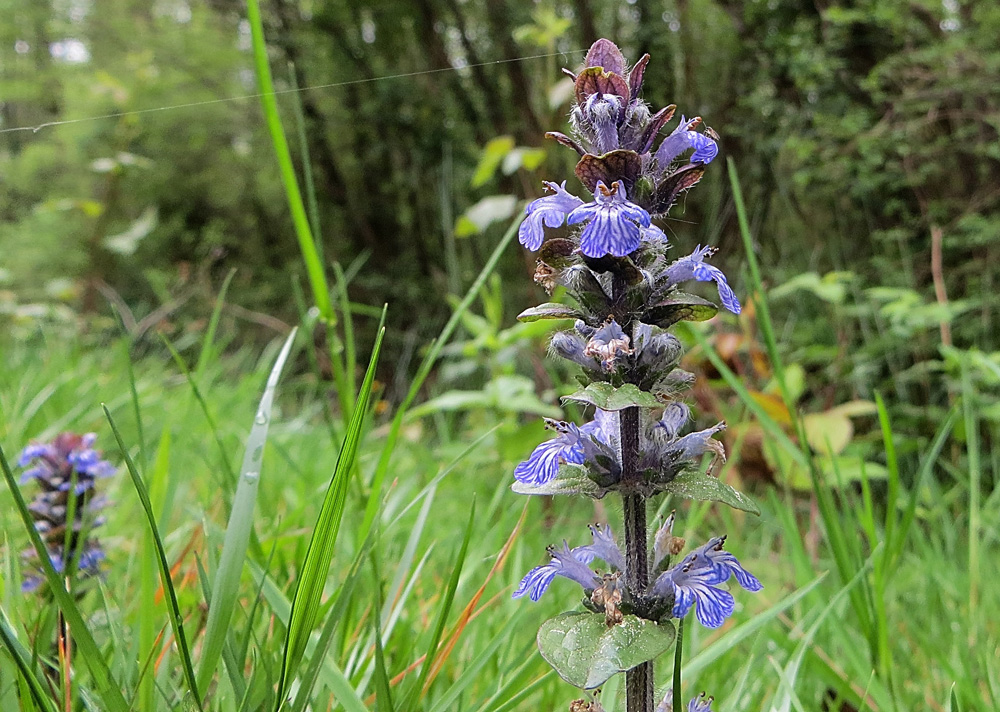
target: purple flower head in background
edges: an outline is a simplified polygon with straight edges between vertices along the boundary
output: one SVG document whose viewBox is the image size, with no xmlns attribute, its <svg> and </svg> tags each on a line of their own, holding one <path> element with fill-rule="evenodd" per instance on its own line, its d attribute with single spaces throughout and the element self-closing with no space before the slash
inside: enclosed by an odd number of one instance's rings
<svg viewBox="0 0 1000 712">
<path fill-rule="evenodd" d="M 518 598 L 528 595 L 532 601 L 538 601 L 557 575 L 570 579 L 578 583 L 588 593 L 600 585 L 602 579 L 588 566 L 595 558 L 602 559 L 610 566 L 620 572 L 624 570 L 624 557 L 614 539 L 609 527 L 591 525 L 592 544 L 571 549 L 564 540 L 561 550 L 550 546 L 547 550 L 551 558 L 548 564 L 534 568 L 523 578 L 511 597 Z"/>
<path fill-rule="evenodd" d="M 705 281 L 715 281 L 718 288 L 719 295 L 723 306 L 734 314 L 740 314 L 741 306 L 734 292 L 728 284 L 726 277 L 721 270 L 703 261 L 715 253 L 715 248 L 707 246 L 703 248 L 699 245 L 692 254 L 679 259 L 668 267 L 665 273 L 665 278 L 671 286 L 690 280 Z"/>
<path fill-rule="evenodd" d="M 47 556 L 56 572 L 64 573 L 67 566 L 81 577 L 98 576 L 104 552 L 96 540 L 77 535 L 66 537 L 67 529 L 77 533 L 99 526 L 104 522 L 96 513 L 104 506 L 104 499 L 96 495 L 96 479 L 113 475 L 117 469 L 94 448 L 96 434 L 61 433 L 48 443 L 34 443 L 23 449 L 18 461 L 19 467 L 27 467 L 20 480 L 24 484 L 35 481 L 40 489 L 28 505 L 36 530 L 45 542 Z M 31 575 L 24 579 L 22 588 L 25 592 L 38 590 L 44 581 L 43 576 Z M 41 564 L 36 560 L 32 566 L 37 572 Z M 27 558 L 34 556 L 35 552 L 30 551 Z M 75 497 L 75 503 L 71 506 L 70 499 Z"/>
<path fill-rule="evenodd" d="M 553 228 L 560 227 L 566 219 L 567 215 L 579 206 L 583 205 L 583 201 L 565 190 L 566 180 L 561 185 L 550 181 L 543 181 L 545 187 L 553 193 L 537 199 L 528 204 L 525 210 L 527 216 L 520 226 L 518 231 L 519 241 L 523 246 L 532 251 L 536 251 L 540 248 L 544 238 L 544 225 Z"/>
<path fill-rule="evenodd" d="M 117 469 L 109 462 L 101 459 L 100 455 L 93 447 L 97 434 L 89 433 L 81 436 L 73 433 L 61 433 L 50 443 L 34 443 L 24 448 L 18 460 L 20 468 L 34 464 L 22 474 L 21 483 L 24 484 L 35 478 L 47 490 L 69 491 L 72 477 L 75 471 L 77 482 L 76 488 L 78 494 L 93 487 L 94 478 L 112 476 Z"/>
<path fill-rule="evenodd" d="M 615 181 L 609 189 L 602 181 L 598 181 L 594 192 L 595 200 L 575 208 L 566 219 L 567 224 L 575 224 L 587 222 L 580 239 L 580 250 L 585 256 L 597 258 L 609 255 L 621 257 L 629 254 L 639 247 L 642 227 L 650 227 L 650 216 L 645 210 L 627 200 L 625 188 L 621 181 Z"/>
</svg>

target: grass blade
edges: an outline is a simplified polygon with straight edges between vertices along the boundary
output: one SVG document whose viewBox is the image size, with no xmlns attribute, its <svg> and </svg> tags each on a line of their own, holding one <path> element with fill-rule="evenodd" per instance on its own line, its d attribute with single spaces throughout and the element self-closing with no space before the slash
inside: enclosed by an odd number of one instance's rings
<svg viewBox="0 0 1000 712">
<path fill-rule="evenodd" d="M 161 583 L 167 596 L 169 616 L 182 665 L 184 675 L 192 695 L 199 710 L 203 709 L 202 701 L 198 689 L 189 647 L 184 630 L 182 618 L 168 563 L 152 506 L 145 484 L 138 472 L 109 410 L 106 405 L 101 405 L 104 411 L 123 456 L 127 468 L 140 499 L 152 535 L 160 571 Z"/>
<path fill-rule="evenodd" d="M 745 622 L 731 629 L 722 637 L 706 647 L 697 654 L 689 659 L 683 668 L 684 677 L 695 677 L 734 647 L 738 642 L 747 638 L 756 633 L 767 624 L 778 617 L 780 613 L 787 609 L 806 596 L 825 579 L 827 573 L 823 573 L 806 586 L 800 588 L 772 606 L 768 609 L 757 614 Z"/>
<path fill-rule="evenodd" d="M 435 657 L 454 598 L 471 538 L 475 519 L 475 498 L 471 505 L 471 510 L 464 537 L 456 558 L 452 566 L 452 573 L 442 601 L 430 643 L 427 649 L 419 678 L 414 690 L 414 694 L 422 694 L 435 660 Z"/>
<path fill-rule="evenodd" d="M 239 586 L 250 538 L 261 470 L 263 451 L 266 442 L 276 388 L 298 330 L 293 329 L 287 338 L 272 368 L 256 413 L 246 444 L 245 453 L 226 531 L 218 569 L 214 578 L 198 679 L 199 688 L 206 690 L 220 659 L 237 601 Z"/>
<path fill-rule="evenodd" d="M 11 493 L 16 508 L 28 533 L 50 590 L 72 632 L 79 655 L 85 662 L 96 684 L 98 693 L 103 700 L 108 712 L 127 712 L 128 706 L 118 684 L 113 678 L 104 656 L 86 625 L 72 596 L 66 589 L 61 575 L 55 571 L 44 543 L 35 527 L 34 521 L 3 451 L 0 446 L 0 469 Z"/>
<path fill-rule="evenodd" d="M 281 123 L 269 65 L 258 0 L 247 0 L 248 20 L 250 24 L 255 70 L 262 105 L 271 139 L 276 155 L 293 223 L 315 303 L 322 317 L 331 324 L 335 322 L 330 293 L 322 263 L 314 240 L 294 169 L 288 144 Z"/>
<path fill-rule="evenodd" d="M 437 338 L 431 343 L 406 396 L 395 414 L 371 483 L 371 490 L 363 521 L 359 531 L 358 540 L 365 539 L 377 513 L 380 502 L 382 484 L 388 469 L 393 451 L 408 408 L 415 399 L 440 354 L 442 348 L 449 340 L 464 314 L 478 295 L 483 286 L 496 267 L 504 251 L 512 241 L 522 220 L 522 216 L 518 215 L 512 222 L 474 282 L 445 325 Z"/>
<path fill-rule="evenodd" d="M 195 378 L 200 382 L 209 363 L 212 355 L 212 349 L 226 295 L 232 280 L 236 273 L 236 269 L 232 268 L 224 279 L 215 303 L 202 343 L 202 347 L 194 370 Z"/>
<path fill-rule="evenodd" d="M 372 627 L 374 639 L 375 669 L 375 688 L 376 692 L 375 707 L 376 712 L 395 712 L 391 692 L 388 673 L 385 666 L 384 653 L 382 640 L 381 617 L 382 602 L 380 592 L 380 576 L 377 563 L 377 556 L 372 555 L 375 598 L 372 619 Z"/>
<path fill-rule="evenodd" d="M 384 334 L 384 326 L 379 331 L 348 429 L 315 527 L 309 543 L 293 599 L 285 641 L 276 708 L 280 709 L 284 703 L 318 615 L 324 586 L 334 554 L 334 549 L 341 522 L 346 499 L 348 482 L 353 468 L 374 379 L 376 365 Z"/>
<path fill-rule="evenodd" d="M 31 654 L 18 640 L 14 631 L 10 626 L 6 613 L 0 608 L 0 641 L 13 659 L 23 681 L 29 689 L 31 697 L 40 708 L 48 712 L 57 712 L 54 704 L 48 696 L 42 683 L 35 674 L 31 664 Z"/>
</svg>

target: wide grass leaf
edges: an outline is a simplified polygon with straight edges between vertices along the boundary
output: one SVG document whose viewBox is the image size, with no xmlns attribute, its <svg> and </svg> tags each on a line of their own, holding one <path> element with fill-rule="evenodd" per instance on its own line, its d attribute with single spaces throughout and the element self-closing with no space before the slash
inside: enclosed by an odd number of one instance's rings
<svg viewBox="0 0 1000 712">
<path fill-rule="evenodd" d="M 296 334 L 294 329 L 286 340 L 272 368 L 247 439 L 244 456 L 216 575 L 214 579 L 198 678 L 199 687 L 206 690 L 218 664 L 237 602 L 240 581 L 252 528 L 264 446 L 266 442 L 272 406 L 279 378 L 291 350 Z"/>
</svg>

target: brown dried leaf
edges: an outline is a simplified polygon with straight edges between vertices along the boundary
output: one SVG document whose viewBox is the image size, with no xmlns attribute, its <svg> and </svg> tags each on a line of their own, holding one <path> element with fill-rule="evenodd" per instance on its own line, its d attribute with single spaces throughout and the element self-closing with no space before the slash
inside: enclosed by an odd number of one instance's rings
<svg viewBox="0 0 1000 712">
<path fill-rule="evenodd" d="M 584 155 L 578 163 L 575 170 L 576 174 L 583 184 L 592 192 L 596 191 L 597 182 L 602 181 L 610 188 L 615 181 L 623 181 L 627 193 L 631 192 L 641 172 L 641 160 L 637 152 L 620 149 L 598 156 L 588 154 Z"/>
</svg>

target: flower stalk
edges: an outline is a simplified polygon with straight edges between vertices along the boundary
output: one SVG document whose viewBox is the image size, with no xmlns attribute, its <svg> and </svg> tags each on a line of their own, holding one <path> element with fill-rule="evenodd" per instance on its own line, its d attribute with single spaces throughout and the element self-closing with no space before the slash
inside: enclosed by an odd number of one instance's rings
<svg viewBox="0 0 1000 712">
<path fill-rule="evenodd" d="M 542 624 L 538 637 L 539 651 L 566 682 L 593 690 L 617 670 L 626 674 L 626 712 L 654 712 L 656 685 L 654 659 L 676 644 L 673 685 L 655 711 L 679 708 L 681 622 L 693 609 L 700 624 L 717 629 L 736 608 L 730 582 L 749 592 L 763 587 L 725 547 L 726 536 L 714 536 L 675 563 L 686 543 L 673 535 L 674 514 L 654 533 L 652 557 L 646 516 L 650 499 L 666 496 L 715 501 L 758 514 L 754 502 L 712 476 L 716 464 L 725 460 L 724 446 L 716 437 L 726 423 L 687 432 L 692 411 L 680 398 L 695 378 L 678 367 L 682 346 L 668 330 L 679 321 L 703 321 L 715 315 L 719 308 L 704 298 L 680 290 L 682 282 L 714 282 L 722 307 L 738 315 L 742 306 L 723 272 L 707 262 L 715 248 L 697 246 L 692 253 L 670 261 L 668 236 L 653 221 L 667 213 L 680 194 L 696 185 L 718 152 L 717 135 L 709 129 L 700 132 L 701 118 L 685 119 L 658 142 L 676 107 L 652 111 L 640 96 L 648 55 L 629 69 L 619 49 L 607 40 L 598 40 L 587 53 L 586 66 L 574 75 L 576 102 L 570 114 L 572 136 L 552 132 L 548 136 L 579 153 L 576 175 L 594 199 L 578 198 L 564 183 L 545 182 L 548 194 L 529 203 L 518 234 L 522 245 L 539 254 L 534 280 L 549 292 L 564 286 L 576 305 L 547 303 L 523 312 L 520 320 L 574 319 L 573 329 L 554 334 L 550 352 L 581 367 L 581 390 L 565 398 L 594 409 L 588 423 L 546 421 L 557 436 L 539 445 L 514 471 L 514 492 L 529 495 L 577 494 L 599 499 L 613 493 L 622 500 L 623 552 L 607 524 L 591 527 L 591 543 L 573 547 L 566 541 L 547 549 L 549 561 L 528 571 L 512 595 L 537 601 L 557 578 L 568 578 L 583 588 L 582 611 L 566 613 Z M 708 712 L 713 699 L 702 694 L 689 702 L 688 710 Z M 598 703 L 576 700 L 570 709 L 602 709 Z M 712 456 L 707 474 L 700 468 L 706 453 Z"/>
</svg>

